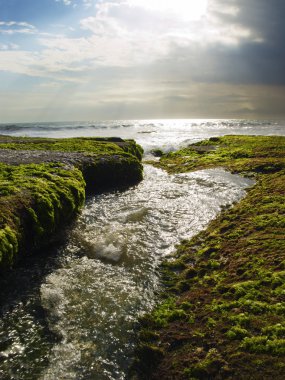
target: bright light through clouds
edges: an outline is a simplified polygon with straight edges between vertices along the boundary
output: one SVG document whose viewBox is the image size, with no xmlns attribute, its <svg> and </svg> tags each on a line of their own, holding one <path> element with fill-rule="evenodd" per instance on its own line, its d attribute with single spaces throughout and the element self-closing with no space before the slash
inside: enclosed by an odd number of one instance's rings
<svg viewBox="0 0 285 380">
<path fill-rule="evenodd" d="M 285 0 L 279 0 L 240 0 L 0 0 L 0 120 L 14 120 L 16 108 L 19 121 L 27 120 L 119 118 L 212 117 L 255 117 L 261 115 L 285 114 L 285 84 L 284 63 L 285 59 L 284 28 Z"/>
<path fill-rule="evenodd" d="M 175 15 L 181 17 L 186 20 L 198 20 L 206 13 L 208 0 L 130 0 L 127 2 L 131 5 L 141 7 L 158 12 Z"/>
</svg>

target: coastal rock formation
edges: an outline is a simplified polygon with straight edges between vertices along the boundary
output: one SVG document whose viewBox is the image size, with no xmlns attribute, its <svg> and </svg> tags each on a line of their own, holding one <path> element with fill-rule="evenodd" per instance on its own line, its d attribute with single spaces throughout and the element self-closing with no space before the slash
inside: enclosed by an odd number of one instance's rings
<svg viewBox="0 0 285 380">
<path fill-rule="evenodd" d="M 172 173 L 222 166 L 232 172 L 241 173 L 255 178 L 256 182 L 255 186 L 249 189 L 247 196 L 231 208 L 225 210 L 200 233 L 190 240 L 182 242 L 172 260 L 164 263 L 161 270 L 165 290 L 160 304 L 148 315 L 144 317 L 141 324 L 140 343 L 131 379 L 151 380 L 192 379 L 285 379 L 285 262 L 284 258 L 285 246 L 285 138 L 276 136 L 223 136 L 209 139 L 175 152 L 164 155 L 159 162 L 154 160 L 153 165 L 163 168 Z"/>
<path fill-rule="evenodd" d="M 107 189 L 116 189 L 136 184 L 142 179 L 142 166 L 140 162 L 142 155 L 142 148 L 131 140 L 125 141 L 119 138 L 86 138 L 52 139 L 0 136 L 0 269 L 11 267 L 20 255 L 38 250 L 51 242 L 76 215 L 84 204 L 86 190 L 94 193 Z"/>
</svg>

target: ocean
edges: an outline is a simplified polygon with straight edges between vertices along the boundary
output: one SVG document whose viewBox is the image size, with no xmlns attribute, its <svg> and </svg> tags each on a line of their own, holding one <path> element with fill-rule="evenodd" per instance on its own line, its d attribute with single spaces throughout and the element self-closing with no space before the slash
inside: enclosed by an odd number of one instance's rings
<svg viewBox="0 0 285 380">
<path fill-rule="evenodd" d="M 126 380 L 136 344 L 138 322 L 140 317 L 155 306 L 160 290 L 159 266 L 163 260 L 171 258 L 176 246 L 181 240 L 190 238 L 203 229 L 224 207 L 228 207 L 246 195 L 246 189 L 254 184 L 253 180 L 229 173 L 221 169 L 202 170 L 197 172 L 172 175 L 146 164 L 144 168 L 144 179 L 141 183 L 122 192 L 116 191 L 88 197 L 84 209 L 76 222 L 70 227 L 64 243 L 46 250 L 36 257 L 27 258 L 26 263 L 13 271 L 10 278 L 0 279 L 0 288 L 6 292 L 1 304 L 0 323 L 0 378 L 4 380 L 52 380 L 56 379 L 77 380 Z M 285 135 L 285 123 L 272 121 L 228 120 L 146 120 L 126 121 L 54 123 L 0 124 L 0 133 L 16 136 L 66 137 L 85 136 L 115 136 L 134 139 L 143 146 L 147 159 L 152 149 L 159 148 L 166 152 L 206 138 L 228 134 L 261 135 Z"/>
<path fill-rule="evenodd" d="M 79 122 L 57 122 L 34 123 L 0 124 L 0 134 L 6 134 L 16 136 L 55 137 L 56 138 L 85 136 L 108 137 L 118 136 L 122 138 L 134 139 L 145 148 L 146 153 L 155 148 L 159 148 L 165 151 L 170 151 L 176 149 L 180 146 L 184 145 L 214 136 L 219 136 L 227 134 L 258 135 L 285 135 L 285 121 L 238 120 L 228 120 L 222 119 L 218 120 L 194 119 L 169 119 L 167 120 L 123 120 Z"/>
</svg>

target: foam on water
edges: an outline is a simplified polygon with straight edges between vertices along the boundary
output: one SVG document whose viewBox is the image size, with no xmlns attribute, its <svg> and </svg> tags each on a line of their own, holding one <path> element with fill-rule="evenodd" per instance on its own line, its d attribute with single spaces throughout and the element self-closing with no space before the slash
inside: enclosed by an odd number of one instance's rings
<svg viewBox="0 0 285 380">
<path fill-rule="evenodd" d="M 61 337 L 61 342 L 53 347 L 49 358 L 50 364 L 42 378 L 46 380 L 57 378 L 75 379 L 124 379 L 130 364 L 135 342 L 135 329 L 139 316 L 153 308 L 159 287 L 158 266 L 162 259 L 173 251 L 176 243 L 197 233 L 214 217 L 221 208 L 239 199 L 243 195 L 243 189 L 253 182 L 217 169 L 170 176 L 158 169 L 146 166 L 146 178 L 140 185 L 123 193 L 106 194 L 90 199 L 70 237 L 65 253 L 62 267 L 48 276 L 45 283 L 41 287 L 41 296 L 42 304 L 47 313 L 51 329 Z"/>
<path fill-rule="evenodd" d="M 135 342 L 138 318 L 154 306 L 160 285 L 158 267 L 162 260 L 173 252 L 180 240 L 191 237 L 205 227 L 223 207 L 227 207 L 244 195 L 244 189 L 253 182 L 218 169 L 185 174 L 171 175 L 146 165 L 144 181 L 137 186 L 122 193 L 103 194 L 89 199 L 79 219 L 70 232 L 66 245 L 58 250 L 57 255 L 42 273 L 42 265 L 27 266 L 20 271 L 19 280 L 23 288 L 23 294 L 16 295 L 14 301 L 2 309 L 0 321 L 0 378 L 4 380 L 43 380 L 66 379 L 119 380 L 125 378 L 130 364 Z M 285 135 L 284 122 L 237 121 L 170 120 L 152 121 L 146 120 L 79 123 L 55 123 L 0 125 L 0 134 L 58 137 L 85 136 L 117 136 L 136 139 L 148 152 L 155 147 L 170 150 L 206 138 L 228 134 L 244 134 Z"/>
<path fill-rule="evenodd" d="M 285 135 L 285 122 L 269 120 L 265 121 L 257 120 L 233 120 L 215 119 L 211 120 L 195 119 L 175 119 L 173 120 L 123 120 L 79 122 L 35 123 L 0 124 L 0 134 L 9 134 L 15 136 L 24 136 L 53 137 L 57 138 L 66 137 L 92 136 L 103 137 L 111 137 L 118 136 L 122 138 L 130 138 L 134 139 L 143 146 L 147 153 L 153 149 L 160 148 L 164 151 L 170 151 L 176 149 L 180 146 L 186 145 L 206 138 L 228 134 Z"/>
</svg>

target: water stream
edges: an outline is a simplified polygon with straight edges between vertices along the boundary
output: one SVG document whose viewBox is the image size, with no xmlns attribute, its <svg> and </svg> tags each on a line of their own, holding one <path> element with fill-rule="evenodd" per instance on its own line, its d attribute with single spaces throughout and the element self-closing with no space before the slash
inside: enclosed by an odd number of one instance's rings
<svg viewBox="0 0 285 380">
<path fill-rule="evenodd" d="M 20 294 L 2 308 L 2 317 L 0 321 L 0 378 L 4 380 L 44 380 L 65 379 L 116 380 L 125 379 L 132 357 L 138 318 L 154 306 L 160 288 L 158 267 L 162 260 L 173 252 L 177 243 L 182 239 L 191 237 L 205 227 L 222 208 L 240 199 L 245 193 L 244 189 L 252 184 L 251 180 L 230 174 L 221 169 L 215 169 L 171 176 L 161 170 L 145 165 L 145 181 L 124 192 L 116 192 L 90 197 L 80 217 L 68 234 L 67 241 L 59 248 L 53 250 L 48 259 L 39 258 L 39 262 L 20 270 L 19 281 L 28 282 Z"/>
</svg>

